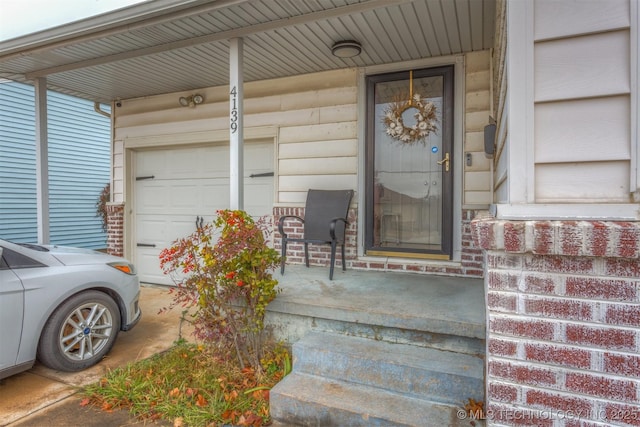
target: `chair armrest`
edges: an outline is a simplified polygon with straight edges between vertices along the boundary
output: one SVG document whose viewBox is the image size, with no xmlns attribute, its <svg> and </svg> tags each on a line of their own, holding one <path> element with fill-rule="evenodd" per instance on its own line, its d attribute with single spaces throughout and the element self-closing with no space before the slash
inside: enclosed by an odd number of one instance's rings
<svg viewBox="0 0 640 427">
<path fill-rule="evenodd" d="M 298 216 L 292 215 L 286 215 L 280 217 L 278 223 L 278 230 L 281 236 L 285 238 L 287 237 L 286 233 L 284 231 L 284 221 L 289 218 L 294 218 L 298 220 L 303 224 L 304 224 L 304 219 Z"/>
<path fill-rule="evenodd" d="M 335 230 L 336 224 L 339 220 L 345 223 L 345 229 L 349 224 L 346 218 L 334 218 L 330 223 L 330 231 L 329 229 L 331 239 L 336 241 Z"/>
</svg>

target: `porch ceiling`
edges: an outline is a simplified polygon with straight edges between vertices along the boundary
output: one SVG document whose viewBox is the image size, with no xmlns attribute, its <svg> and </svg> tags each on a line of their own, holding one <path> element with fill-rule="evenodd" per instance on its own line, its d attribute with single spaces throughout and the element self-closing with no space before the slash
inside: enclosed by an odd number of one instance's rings
<svg viewBox="0 0 640 427">
<path fill-rule="evenodd" d="M 495 0 L 154 0 L 88 19 L 0 43 L 0 77 L 26 83 L 38 77 L 46 77 L 49 89 L 91 100 L 106 103 L 118 99 L 127 99 L 229 84 L 229 38 L 240 37 L 244 39 L 244 78 L 246 82 L 348 67 L 362 67 L 488 49 L 493 43 Z M 362 53 L 354 58 L 342 59 L 331 55 L 331 46 L 339 40 L 356 40 L 362 44 Z"/>
</svg>

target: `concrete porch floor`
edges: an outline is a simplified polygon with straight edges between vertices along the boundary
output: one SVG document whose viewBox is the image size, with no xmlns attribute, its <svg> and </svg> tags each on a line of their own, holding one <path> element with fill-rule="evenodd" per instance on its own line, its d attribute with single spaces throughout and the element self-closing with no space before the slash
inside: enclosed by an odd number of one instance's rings
<svg viewBox="0 0 640 427">
<path fill-rule="evenodd" d="M 337 320 L 413 330 L 423 330 L 427 324 L 429 332 L 450 335 L 456 335 L 485 340 L 485 304 L 483 279 L 428 275 L 403 272 L 385 272 L 354 270 L 348 269 L 344 273 L 337 266 L 333 280 L 329 280 L 329 268 L 313 266 L 308 268 L 302 265 L 287 265 L 283 276 L 278 271 L 273 275 L 279 282 L 280 293 L 270 305 L 268 310 Z"/>
</svg>

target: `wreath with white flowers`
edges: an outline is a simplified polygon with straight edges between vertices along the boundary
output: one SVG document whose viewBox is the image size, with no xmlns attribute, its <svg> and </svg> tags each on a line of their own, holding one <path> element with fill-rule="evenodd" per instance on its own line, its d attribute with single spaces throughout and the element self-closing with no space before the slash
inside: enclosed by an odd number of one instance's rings
<svg viewBox="0 0 640 427">
<path fill-rule="evenodd" d="M 410 100 L 406 101 L 399 101 L 392 103 L 390 107 L 385 110 L 385 115 L 383 118 L 383 122 L 386 127 L 386 133 L 391 137 L 403 143 L 412 144 L 416 142 L 420 142 L 425 143 L 425 139 L 433 132 L 437 131 L 437 125 L 436 108 L 434 103 L 425 100 L 418 94 L 414 94 Z M 405 111 L 412 107 L 417 110 L 414 116 L 417 122 L 412 126 L 408 126 L 404 124 L 402 116 Z"/>
</svg>

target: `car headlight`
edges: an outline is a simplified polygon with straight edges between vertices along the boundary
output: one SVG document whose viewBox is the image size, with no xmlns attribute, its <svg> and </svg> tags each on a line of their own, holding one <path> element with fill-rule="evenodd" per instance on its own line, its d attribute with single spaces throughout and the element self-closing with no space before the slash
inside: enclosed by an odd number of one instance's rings
<svg viewBox="0 0 640 427">
<path fill-rule="evenodd" d="M 131 264 L 126 262 L 111 262 L 113 263 L 108 263 L 108 265 L 125 273 L 129 275 L 135 275 L 136 271 L 134 265 Z"/>
</svg>

